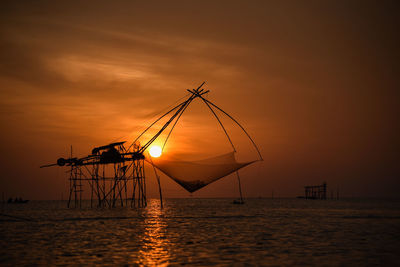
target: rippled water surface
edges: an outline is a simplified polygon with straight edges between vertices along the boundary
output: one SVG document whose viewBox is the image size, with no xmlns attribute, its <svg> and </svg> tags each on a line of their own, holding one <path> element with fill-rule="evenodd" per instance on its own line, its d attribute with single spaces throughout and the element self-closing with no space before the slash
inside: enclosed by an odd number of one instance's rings
<svg viewBox="0 0 400 267">
<path fill-rule="evenodd" d="M 328 200 L 324 201 L 296 199 L 248 199 L 244 205 L 233 205 L 231 199 L 166 199 L 164 209 L 160 209 L 158 200 L 154 199 L 143 209 L 120 208 L 114 209 L 67 209 L 64 201 L 33 201 L 26 204 L 3 205 L 0 217 L 0 242 L 1 246 L 0 265 L 4 266 L 23 265 L 91 265 L 95 264 L 114 265 L 198 265 L 239 265 L 326 265 L 330 266 L 345 265 L 367 266 L 371 265 L 400 266 L 400 200 Z"/>
</svg>

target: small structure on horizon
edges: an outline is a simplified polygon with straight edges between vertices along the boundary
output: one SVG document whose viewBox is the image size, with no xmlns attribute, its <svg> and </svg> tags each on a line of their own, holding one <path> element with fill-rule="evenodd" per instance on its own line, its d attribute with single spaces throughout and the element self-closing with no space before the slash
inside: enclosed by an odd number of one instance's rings
<svg viewBox="0 0 400 267">
<path fill-rule="evenodd" d="M 305 199 L 327 199 L 326 195 L 327 189 L 327 185 L 325 181 L 322 185 L 310 186 L 305 186 Z"/>
</svg>

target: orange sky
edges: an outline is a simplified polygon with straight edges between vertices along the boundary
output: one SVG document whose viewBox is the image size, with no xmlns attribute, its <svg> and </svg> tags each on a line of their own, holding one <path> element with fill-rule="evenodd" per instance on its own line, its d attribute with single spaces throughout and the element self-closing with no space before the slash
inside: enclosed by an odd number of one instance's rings
<svg viewBox="0 0 400 267">
<path fill-rule="evenodd" d="M 78 155 L 85 156 L 95 146 L 126 138 L 133 138 L 159 112 L 186 94 L 186 89 L 196 87 L 205 79 L 211 92 L 208 97 L 239 120 L 254 138 L 261 150 L 265 161 L 249 167 L 243 171 L 243 189 L 246 196 L 270 196 L 273 189 L 276 196 L 294 196 L 302 194 L 303 186 L 326 181 L 331 189 L 340 188 L 342 194 L 348 196 L 397 196 L 400 189 L 398 156 L 399 146 L 399 87 L 398 76 L 399 64 L 398 9 L 395 1 L 351 1 L 284 1 L 157 1 L 87 1 L 74 5 L 69 1 L 3 1 L 0 16 L 0 114 L 1 160 L 0 193 L 32 199 L 58 199 L 67 184 L 62 168 L 41 170 L 37 167 L 66 155 L 71 143 Z M 193 194 L 200 197 L 236 196 L 235 178 L 228 177 Z M 164 177 L 166 197 L 189 196 L 183 190 Z M 184 133 L 200 132 L 195 126 L 197 116 L 188 114 Z M 149 176 L 149 195 L 156 196 L 154 178 Z M 223 146 L 212 134 L 206 141 Z"/>
</svg>

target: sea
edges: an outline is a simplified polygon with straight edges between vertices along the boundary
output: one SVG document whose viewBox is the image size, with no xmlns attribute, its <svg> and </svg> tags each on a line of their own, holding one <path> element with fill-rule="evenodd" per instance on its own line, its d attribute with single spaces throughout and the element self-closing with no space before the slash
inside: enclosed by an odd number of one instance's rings
<svg viewBox="0 0 400 267">
<path fill-rule="evenodd" d="M 31 201 L 25 204 L 2 204 L 0 216 L 0 266 L 41 266 L 74 265 L 139 266 L 305 266 L 400 266 L 400 199 L 353 199 L 325 200 L 287 199 L 266 199 L 258 198 L 246 199 L 244 205 L 234 205 L 232 199 L 206 199 L 188 198 L 186 199 L 165 199 L 163 209 L 158 199 L 149 199 L 147 207 L 143 208 L 122 207 L 118 208 L 67 208 L 67 201 Z"/>
</svg>

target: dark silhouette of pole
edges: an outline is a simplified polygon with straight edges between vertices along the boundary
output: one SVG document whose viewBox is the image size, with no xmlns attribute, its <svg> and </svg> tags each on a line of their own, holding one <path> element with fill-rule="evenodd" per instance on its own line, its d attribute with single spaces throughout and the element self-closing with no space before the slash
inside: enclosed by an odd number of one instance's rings
<svg viewBox="0 0 400 267">
<path fill-rule="evenodd" d="M 238 180 L 239 187 L 240 199 L 240 203 L 244 203 L 243 196 L 242 197 L 241 183 L 239 173 L 237 170 L 236 172 Z"/>
</svg>

